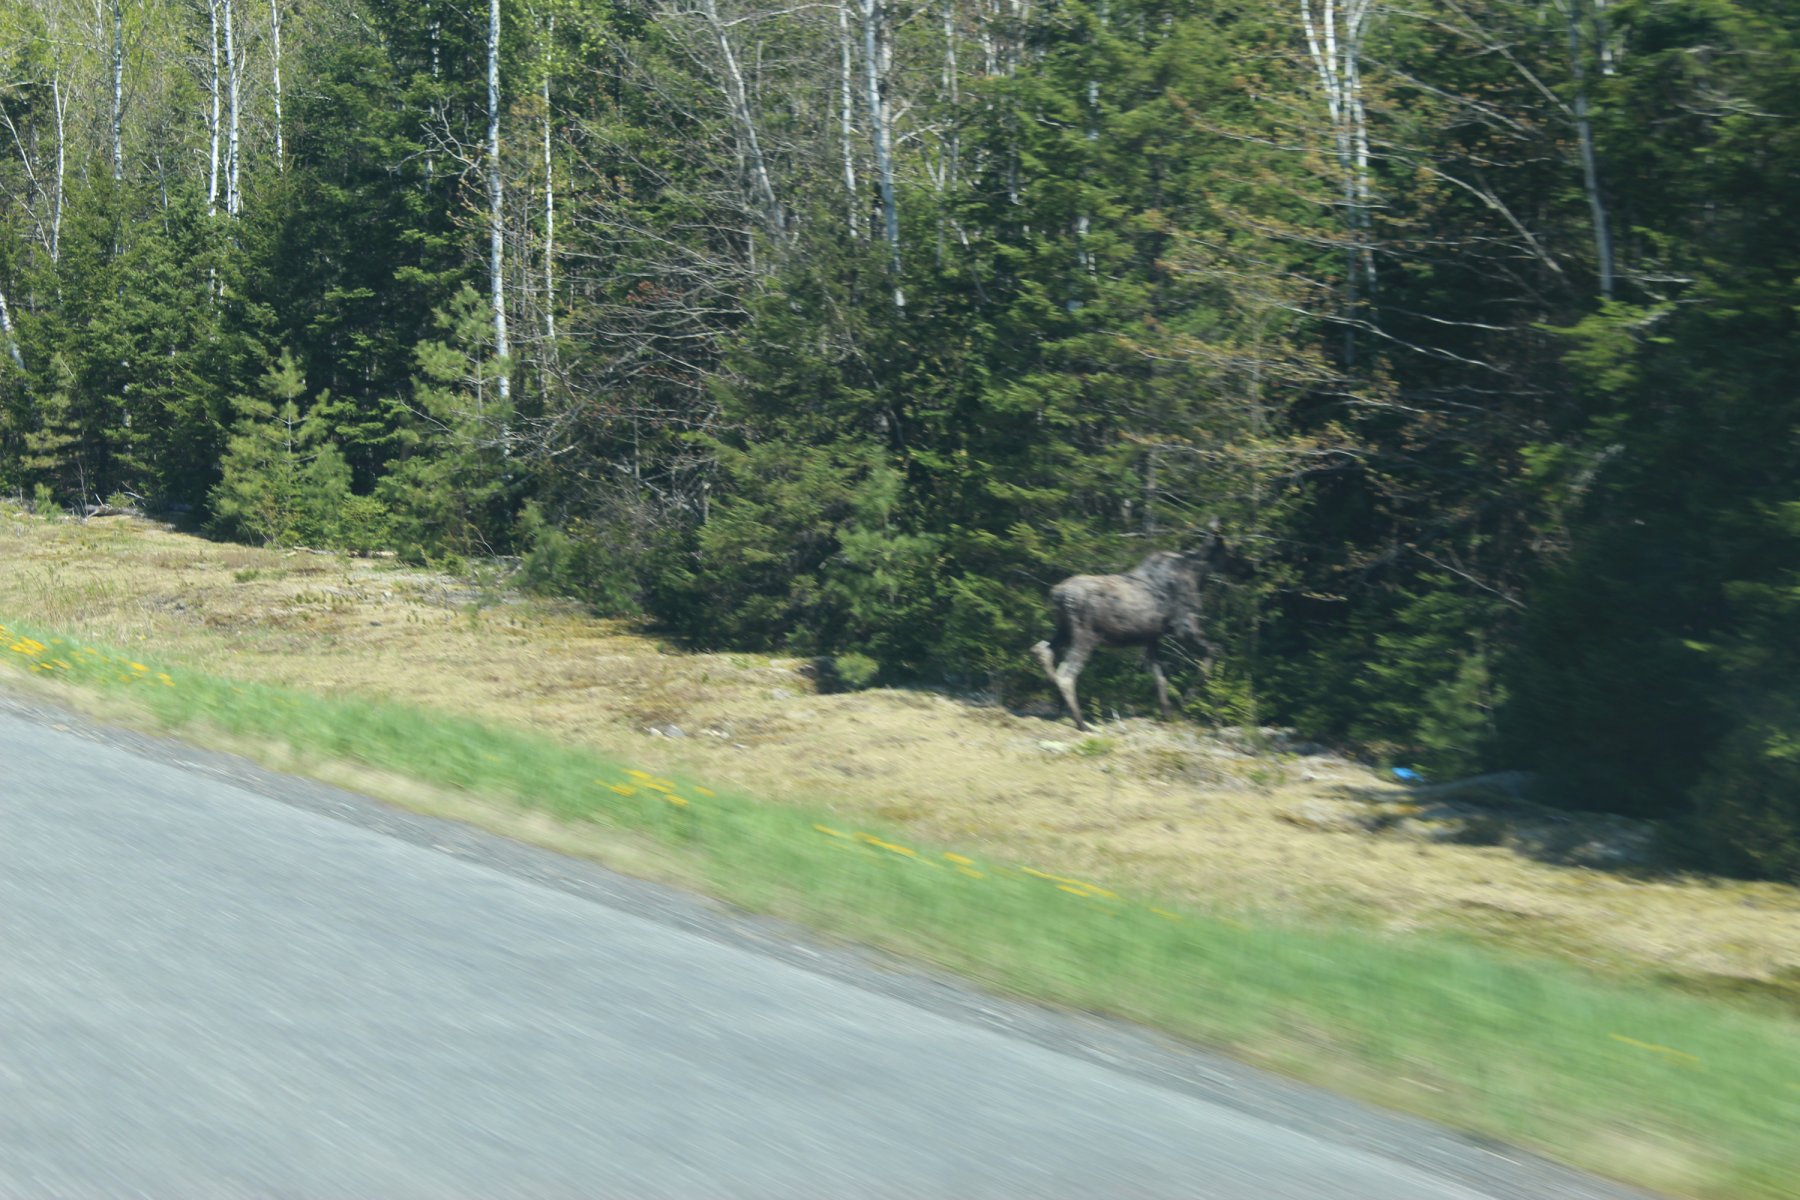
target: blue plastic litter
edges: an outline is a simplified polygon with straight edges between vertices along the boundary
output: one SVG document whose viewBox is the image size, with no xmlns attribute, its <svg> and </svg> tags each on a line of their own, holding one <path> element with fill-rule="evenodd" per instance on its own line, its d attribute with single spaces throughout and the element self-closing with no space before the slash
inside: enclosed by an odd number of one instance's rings
<svg viewBox="0 0 1800 1200">
<path fill-rule="evenodd" d="M 1391 770 L 1396 778 L 1404 782 L 1422 782 L 1424 778 L 1422 774 L 1410 768 L 1402 767 L 1396 767 Z"/>
</svg>

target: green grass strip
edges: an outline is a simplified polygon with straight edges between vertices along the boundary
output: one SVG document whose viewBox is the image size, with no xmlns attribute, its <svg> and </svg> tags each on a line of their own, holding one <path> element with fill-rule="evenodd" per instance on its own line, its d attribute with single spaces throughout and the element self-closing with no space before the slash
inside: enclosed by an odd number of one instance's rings
<svg viewBox="0 0 1800 1200">
<path fill-rule="evenodd" d="M 161 668 L 108 650 L 0 624 L 0 661 L 46 677 L 126 695 L 161 729 L 285 748 L 306 769 L 347 762 L 552 816 L 626 845 L 650 845 L 718 897 L 950 967 L 986 984 L 1046 1001 L 1128 1017 L 1368 1099 L 1538 1149 L 1558 1159 L 1671 1193 L 1736 1200 L 1791 1198 L 1800 1175 L 1800 1026 L 1778 1013 L 1590 978 L 1562 965 L 1518 960 L 1442 939 L 1242 922 L 1156 905 L 1056 873 L 1054 866 L 990 864 L 784 804 L 714 793 L 690 781 L 668 779 L 530 734 L 396 705 L 313 695 Z"/>
</svg>

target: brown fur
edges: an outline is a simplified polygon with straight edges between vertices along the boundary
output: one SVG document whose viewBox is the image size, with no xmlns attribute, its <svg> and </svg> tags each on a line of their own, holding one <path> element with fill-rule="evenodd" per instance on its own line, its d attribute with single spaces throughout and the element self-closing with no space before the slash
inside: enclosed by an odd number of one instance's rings
<svg viewBox="0 0 1800 1200">
<path fill-rule="evenodd" d="M 1049 590 L 1056 623 L 1054 638 L 1035 644 L 1032 653 L 1062 698 L 1077 728 L 1086 731 L 1074 685 L 1093 652 L 1101 646 L 1142 646 L 1146 667 L 1155 682 L 1159 707 L 1165 719 L 1172 715 L 1167 682 L 1157 655 L 1160 640 L 1169 636 L 1185 638 L 1202 647 L 1209 668 L 1217 651 L 1203 636 L 1201 586 L 1228 552 L 1214 527 L 1210 527 L 1202 547 L 1186 553 L 1156 552 L 1125 574 L 1072 576 Z"/>
</svg>

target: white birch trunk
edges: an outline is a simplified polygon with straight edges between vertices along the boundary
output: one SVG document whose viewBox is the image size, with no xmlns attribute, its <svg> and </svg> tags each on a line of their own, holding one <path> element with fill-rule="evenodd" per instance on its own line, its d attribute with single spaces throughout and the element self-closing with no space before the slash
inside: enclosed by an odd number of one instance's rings
<svg viewBox="0 0 1800 1200">
<path fill-rule="evenodd" d="M 209 157 L 207 191 L 209 217 L 216 215 L 220 181 L 222 86 L 220 59 L 219 0 L 208 0 L 210 31 L 210 83 L 209 87 L 210 109 L 208 120 L 209 144 Z"/>
<path fill-rule="evenodd" d="M 490 285 L 496 356 L 503 360 L 510 356 L 507 328 L 504 286 L 504 198 L 500 144 L 500 60 L 501 0 L 490 0 L 487 45 L 487 153 L 490 236 Z M 503 403 L 510 400 L 510 370 L 503 368 L 498 379 L 499 396 Z"/>
<path fill-rule="evenodd" d="M 9 309 L 3 292 L 0 292 L 0 335 L 6 342 L 10 358 L 16 368 L 23 370 L 24 366 L 22 355 L 15 336 Z"/>
<path fill-rule="evenodd" d="M 542 108 L 542 144 L 545 198 L 544 217 L 544 325 L 547 342 L 553 343 L 556 337 L 555 298 L 555 184 L 553 164 L 551 79 L 553 62 L 555 19 L 552 13 L 547 23 L 541 94 Z"/>
<path fill-rule="evenodd" d="M 960 83 L 956 23 L 956 0 L 944 0 L 942 23 L 944 41 L 943 90 L 951 111 L 948 129 L 943 145 L 943 153 L 946 160 L 940 172 L 941 188 L 946 190 L 954 186 L 958 173 L 960 150 L 960 139 L 956 112 L 960 102 L 959 87 Z"/>
<path fill-rule="evenodd" d="M 896 309 L 905 308 L 905 298 L 901 283 L 900 237 L 891 143 L 891 109 L 884 94 L 887 37 L 880 0 L 861 0 L 862 8 L 866 87 L 866 100 L 871 127 L 876 170 L 883 217 L 883 234 L 889 248 L 889 268 L 893 284 L 893 300 Z"/>
<path fill-rule="evenodd" d="M 784 222 L 762 151 L 743 76 L 726 28 L 719 14 L 715 0 L 703 0 L 702 11 L 718 45 L 726 72 L 728 98 L 742 133 L 745 154 L 758 200 L 765 207 L 765 218 L 772 229 L 781 230 Z"/>
<path fill-rule="evenodd" d="M 838 3 L 840 65 L 840 135 L 844 180 L 847 196 L 848 231 L 852 240 L 860 240 L 862 231 L 854 153 L 853 55 L 847 3 Z"/>
<path fill-rule="evenodd" d="M 1345 312 L 1355 311 L 1364 295 L 1373 295 L 1376 281 L 1372 226 L 1373 192 L 1370 149 L 1360 70 L 1360 52 L 1373 0 L 1323 0 L 1322 8 L 1315 14 L 1315 0 L 1300 0 L 1300 13 L 1308 50 L 1320 82 L 1340 176 L 1340 191 L 1349 244 L 1346 249 Z M 1353 327 L 1345 325 L 1346 361 L 1354 359 Z"/>
<path fill-rule="evenodd" d="M 235 14 L 232 0 L 222 0 L 222 17 L 224 37 L 224 61 L 228 99 L 228 126 L 226 160 L 226 208 L 228 215 L 235 217 L 241 212 L 242 202 L 240 187 L 240 125 L 241 57 L 237 52 L 235 37 Z"/>
<path fill-rule="evenodd" d="M 282 100 L 281 61 L 282 52 L 281 43 L 282 21 L 280 0 L 270 0 L 272 49 L 272 83 L 276 166 L 278 172 L 285 172 L 285 147 Z"/>
<path fill-rule="evenodd" d="M 112 90 L 111 129 L 113 178 L 116 183 L 123 180 L 122 126 L 124 57 L 122 29 L 122 0 L 113 0 L 111 8 L 113 32 L 111 62 Z"/>
<path fill-rule="evenodd" d="M 1586 75 L 1580 27 L 1580 0 L 1564 0 L 1571 76 L 1575 91 L 1573 110 L 1582 160 L 1584 188 L 1590 208 L 1596 252 L 1599 287 L 1603 297 L 1610 300 L 1614 294 L 1614 272 L 1613 251 L 1608 214 L 1600 188 L 1598 163 L 1586 89 Z"/>
<path fill-rule="evenodd" d="M 66 116 L 68 95 L 62 84 L 60 68 L 52 75 L 52 96 L 56 143 L 56 156 L 49 255 L 53 264 L 59 262 L 60 242 L 60 229 L 64 212 L 66 169 Z"/>
<path fill-rule="evenodd" d="M 441 22 L 434 14 L 429 23 L 428 29 L 431 52 L 431 77 L 434 83 L 440 78 L 441 36 Z M 428 183 L 435 181 L 435 138 L 427 138 L 424 152 L 425 174 Z M 434 100 L 431 116 L 435 123 L 438 109 Z"/>
</svg>

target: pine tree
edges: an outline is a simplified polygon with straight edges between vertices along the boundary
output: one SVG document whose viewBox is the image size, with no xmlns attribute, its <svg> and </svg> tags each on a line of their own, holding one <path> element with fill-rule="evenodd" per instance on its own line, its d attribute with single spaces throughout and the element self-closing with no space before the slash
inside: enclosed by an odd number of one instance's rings
<svg viewBox="0 0 1800 1200">
<path fill-rule="evenodd" d="M 294 356 L 284 349 L 261 381 L 262 397 L 239 396 L 233 399 L 238 418 L 222 461 L 222 479 L 210 494 L 214 521 L 223 529 L 267 544 L 334 543 L 344 507 L 350 497 L 350 476 L 341 454 L 324 440 L 326 432 L 323 422 L 303 414 L 299 404 L 307 389 Z"/>
</svg>

